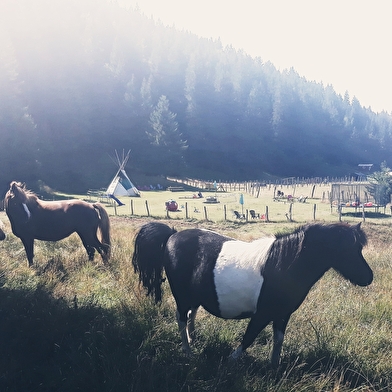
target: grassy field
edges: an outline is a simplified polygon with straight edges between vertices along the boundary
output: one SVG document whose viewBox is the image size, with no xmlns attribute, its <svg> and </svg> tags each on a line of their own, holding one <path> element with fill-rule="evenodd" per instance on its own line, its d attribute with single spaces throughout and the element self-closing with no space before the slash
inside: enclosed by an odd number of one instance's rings
<svg viewBox="0 0 392 392">
<path fill-rule="evenodd" d="M 89 263 L 77 235 L 55 243 L 36 241 L 35 266 L 28 269 L 24 250 L 19 239 L 11 234 L 0 245 L 1 298 L 0 317 L 0 391 L 272 391 L 392 391 L 392 327 L 391 217 L 387 215 L 377 219 L 373 216 L 367 217 L 363 226 L 369 237 L 369 244 L 363 253 L 375 272 L 374 284 L 366 288 L 354 287 L 331 270 L 319 281 L 289 323 L 282 355 L 282 364 L 277 371 L 270 368 L 268 358 L 271 347 L 272 330 L 269 326 L 260 335 L 244 357 L 232 365 L 226 358 L 239 342 L 248 321 L 224 321 L 201 311 L 196 320 L 198 336 L 192 358 L 186 357 L 181 353 L 173 300 L 166 282 L 163 303 L 157 307 L 140 291 L 130 260 L 133 252 L 132 241 L 137 230 L 144 221 L 165 218 L 164 200 L 172 198 L 205 207 L 201 200 L 179 199 L 189 193 L 145 192 L 140 199 L 134 199 L 134 216 L 130 216 L 129 205 L 117 208 L 117 217 L 112 205 L 105 205 L 111 214 L 113 246 L 109 267 L 104 267 L 99 256 Z M 293 223 L 286 219 L 288 203 L 272 201 L 272 191 L 267 189 L 258 199 L 246 194 L 244 208 L 261 212 L 268 204 L 271 222 L 237 220 L 228 215 L 226 220 L 212 217 L 214 207 L 217 217 L 222 216 L 222 208 L 241 210 L 237 194 L 218 194 L 220 205 L 208 205 L 209 221 L 195 215 L 185 219 L 184 212 L 170 213 L 170 224 L 180 230 L 187 227 L 205 227 L 246 240 L 257 238 L 263 232 L 270 233 L 283 229 L 293 228 L 300 223 L 312 220 L 312 204 L 317 205 L 318 221 L 338 221 L 338 214 L 322 199 L 324 190 L 316 188 L 314 199 L 293 205 Z M 9 234 L 11 228 L 3 211 L 0 216 Z M 363 218 L 343 215 L 343 220 L 358 222 Z M 305 187 L 294 196 L 307 196 L 310 188 Z M 150 205 L 150 217 L 146 217 L 145 201 Z"/>
<path fill-rule="evenodd" d="M 331 184 L 314 185 L 285 186 L 275 189 L 283 191 L 285 195 L 292 195 L 294 202 L 290 203 L 286 198 L 274 202 L 274 186 L 263 187 L 259 193 L 254 195 L 246 193 L 241 189 L 234 192 L 203 192 L 203 198 L 194 198 L 195 192 L 190 191 L 178 192 L 163 191 L 159 192 L 142 192 L 140 198 L 119 197 L 124 206 L 119 207 L 116 202 L 92 197 L 86 199 L 92 201 L 103 201 L 110 215 L 129 217 L 151 217 L 162 219 L 178 220 L 192 222 L 207 221 L 219 223 L 227 223 L 234 222 L 238 224 L 250 223 L 257 224 L 257 230 L 270 231 L 276 231 L 275 224 L 284 225 L 290 222 L 289 226 L 314 220 L 328 222 L 337 222 L 340 217 L 336 206 L 331 206 L 329 199 Z M 378 224 L 387 224 L 392 223 L 391 210 L 388 208 L 377 211 L 373 208 L 367 208 L 365 214 L 366 222 Z M 363 221 L 362 210 L 349 207 L 343 209 L 341 219 L 348 222 L 358 222 Z M 173 199 L 178 203 L 178 212 L 166 212 L 165 201 Z M 251 218 L 248 211 L 252 209 L 268 218 L 269 222 Z M 247 219 L 237 220 L 233 212 L 235 210 L 244 214 Z M 211 196 L 217 198 L 218 204 L 206 204 L 206 199 Z M 240 196 L 242 192 L 244 204 L 240 205 Z M 305 202 L 297 202 L 300 197 L 305 198 Z M 79 198 L 87 198 L 82 195 L 74 195 Z"/>
</svg>

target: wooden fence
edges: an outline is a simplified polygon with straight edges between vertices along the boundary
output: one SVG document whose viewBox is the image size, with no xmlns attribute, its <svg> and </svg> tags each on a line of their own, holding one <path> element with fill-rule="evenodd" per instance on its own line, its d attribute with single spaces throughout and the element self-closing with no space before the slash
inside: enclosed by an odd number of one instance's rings
<svg viewBox="0 0 392 392">
<path fill-rule="evenodd" d="M 169 181 L 206 191 L 225 192 L 242 192 L 250 194 L 255 197 L 259 197 L 260 192 L 264 187 L 270 189 L 274 187 L 294 187 L 308 185 L 312 185 L 315 187 L 322 184 L 343 183 L 349 183 L 354 182 L 358 183 L 365 182 L 365 180 L 356 181 L 358 180 L 356 178 L 347 176 L 348 177 L 314 177 L 310 178 L 300 177 L 292 177 L 270 181 L 258 181 L 260 180 L 243 182 L 233 181 L 209 181 L 193 179 L 189 179 L 167 178 Z"/>
<path fill-rule="evenodd" d="M 114 215 L 161 218 L 166 219 L 180 219 L 215 222 L 226 221 L 244 223 L 255 222 L 272 222 L 276 223 L 283 222 L 304 222 L 320 220 L 334 221 L 351 220 L 356 220 L 361 219 L 364 223 L 369 217 L 373 219 L 377 213 L 384 218 L 388 218 L 385 207 L 382 211 L 372 211 L 365 208 L 359 207 L 344 214 L 341 208 L 327 203 L 323 204 L 319 204 L 310 202 L 305 204 L 293 202 L 285 204 L 286 208 L 285 213 L 271 213 L 271 208 L 267 205 L 257 211 L 256 216 L 252 216 L 248 208 L 236 215 L 232 209 L 230 209 L 224 204 L 220 206 L 219 214 L 211 212 L 209 205 L 203 205 L 197 209 L 193 208 L 188 202 L 184 202 L 180 210 L 176 211 L 161 210 L 157 213 L 156 211 L 152 212 L 147 199 L 142 203 L 136 203 L 131 198 L 128 213 L 122 210 L 120 215 L 117 211 L 117 207 L 115 203 L 110 204 L 114 209 Z M 301 204 L 302 213 L 296 212 L 296 208 Z M 388 212 L 392 218 L 392 206 L 388 208 Z M 304 208 L 306 212 L 306 216 L 304 219 Z M 329 211 L 327 220 L 326 218 L 327 210 Z M 319 211 L 322 206 L 323 211 Z M 121 207 L 122 209 L 127 207 Z"/>
<path fill-rule="evenodd" d="M 251 214 L 254 210 L 246 208 L 243 212 L 236 214 L 224 204 L 220 206 L 220 214 L 216 213 L 212 214 L 208 205 L 203 205 L 200 209 L 192 208 L 188 202 L 184 202 L 180 210 L 176 211 L 162 210 L 158 212 L 151 213 L 151 209 L 149 205 L 148 200 L 144 200 L 144 203 L 136 203 L 132 198 L 129 204 L 129 216 L 164 218 L 169 219 L 201 220 L 210 221 L 257 222 L 277 222 L 281 221 L 290 222 L 295 222 L 295 205 L 300 203 L 286 203 L 287 213 L 271 216 L 271 210 L 269 206 L 265 206 L 262 210 L 258 210 L 256 214 Z M 318 220 L 317 213 L 318 209 L 316 203 L 306 203 L 303 208 L 308 208 L 308 220 Z M 121 214 L 117 212 L 117 206 L 115 202 L 110 205 L 114 208 L 114 215 L 124 215 L 124 210 L 121 211 Z"/>
</svg>

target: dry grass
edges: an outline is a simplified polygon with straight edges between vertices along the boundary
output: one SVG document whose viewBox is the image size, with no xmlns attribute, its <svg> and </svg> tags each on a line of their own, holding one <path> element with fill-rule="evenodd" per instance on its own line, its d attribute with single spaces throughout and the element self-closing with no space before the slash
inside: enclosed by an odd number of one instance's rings
<svg viewBox="0 0 392 392">
<path fill-rule="evenodd" d="M 239 341 L 247 325 L 246 321 L 223 321 L 201 311 L 196 320 L 198 339 L 194 347 L 195 355 L 189 359 L 181 354 L 172 296 L 166 283 L 163 303 L 158 308 L 140 291 L 130 261 L 132 254 L 132 239 L 139 226 L 149 218 L 119 216 L 112 219 L 113 252 L 109 267 L 104 267 L 98 255 L 92 263 L 88 261 L 78 237 L 74 235 L 55 244 L 36 241 L 36 262 L 34 268 L 28 268 L 21 242 L 11 234 L 0 245 L 1 300 L 0 343 L 2 354 L 0 361 L 0 391 L 7 391 L 226 391 L 392 391 L 392 365 L 390 359 L 392 344 L 392 276 L 390 259 L 392 228 L 385 220 L 376 224 L 368 221 L 363 225 L 370 238 L 364 254 L 375 272 L 374 284 L 366 288 L 354 287 L 332 272 L 319 281 L 289 323 L 284 346 L 281 366 L 277 372 L 270 368 L 268 359 L 272 332 L 270 326 L 263 331 L 244 357 L 234 365 L 228 363 L 227 357 Z M 227 221 L 218 223 L 181 219 L 171 220 L 177 229 L 198 226 L 208 227 L 241 239 L 250 240 L 260 236 L 261 231 L 272 232 L 296 226 L 286 221 L 276 223 Z M 6 232 L 10 231 L 9 223 L 3 212 L 0 217 L 5 224 Z"/>
</svg>

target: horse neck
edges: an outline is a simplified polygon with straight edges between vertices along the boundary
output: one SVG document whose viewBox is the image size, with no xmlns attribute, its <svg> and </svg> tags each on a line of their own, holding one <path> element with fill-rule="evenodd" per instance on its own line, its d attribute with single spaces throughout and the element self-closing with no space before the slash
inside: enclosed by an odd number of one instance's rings
<svg viewBox="0 0 392 392">
<path fill-rule="evenodd" d="M 33 209 L 39 204 L 39 200 L 38 197 L 32 194 L 26 194 L 26 196 L 25 201 L 22 201 L 22 204 L 25 204 L 29 209 Z"/>
<path fill-rule="evenodd" d="M 331 263 L 328 262 L 328 258 L 319 255 L 319 251 L 318 253 L 317 250 L 313 253 L 309 253 L 307 252 L 300 256 L 296 264 L 298 275 L 302 277 L 304 282 L 310 287 L 312 287 L 331 267 Z"/>
<path fill-rule="evenodd" d="M 305 247 L 303 243 L 304 239 L 304 233 L 298 232 L 284 237 L 278 238 L 274 244 L 274 250 L 269 259 L 274 259 L 275 267 L 283 273 L 288 275 L 293 279 L 299 281 L 303 286 L 304 290 L 309 290 L 331 267 L 331 263 L 328 262 L 328 258 L 320 254 L 318 247 L 313 245 L 309 245 Z"/>
</svg>

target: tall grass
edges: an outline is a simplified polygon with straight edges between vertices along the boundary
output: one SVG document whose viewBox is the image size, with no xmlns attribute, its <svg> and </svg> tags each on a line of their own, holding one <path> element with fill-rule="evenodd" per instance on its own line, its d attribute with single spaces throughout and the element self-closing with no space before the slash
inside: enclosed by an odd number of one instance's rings
<svg viewBox="0 0 392 392">
<path fill-rule="evenodd" d="M 392 363 L 390 359 L 392 344 L 392 277 L 390 256 L 392 228 L 388 225 L 365 223 L 364 228 L 369 237 L 369 244 L 364 253 L 375 273 L 374 283 L 366 288 L 356 288 L 331 270 L 315 286 L 303 304 L 290 320 L 283 349 L 281 366 L 275 372 L 269 365 L 269 352 L 271 348 L 272 329 L 267 327 L 237 363 L 231 363 L 226 359 L 239 342 L 245 330 L 248 321 L 220 320 L 201 310 L 196 320 L 197 335 L 193 357 L 186 357 L 181 352 L 173 299 L 166 281 L 162 305 L 157 306 L 140 290 L 130 262 L 133 236 L 145 218 L 112 217 L 113 256 L 108 267 L 104 267 L 99 256 L 90 263 L 77 235 L 55 243 L 36 241 L 35 266 L 29 269 L 21 241 L 11 234 L 0 245 L 0 391 L 274 391 L 392 391 Z M 171 221 L 178 229 L 191 226 L 205 226 L 245 240 L 256 238 L 267 225 L 229 222 L 214 223 Z M 281 230 L 282 224 L 269 224 L 268 231 Z M 1 212 L 0 217 L 10 233 L 9 221 Z"/>
</svg>

